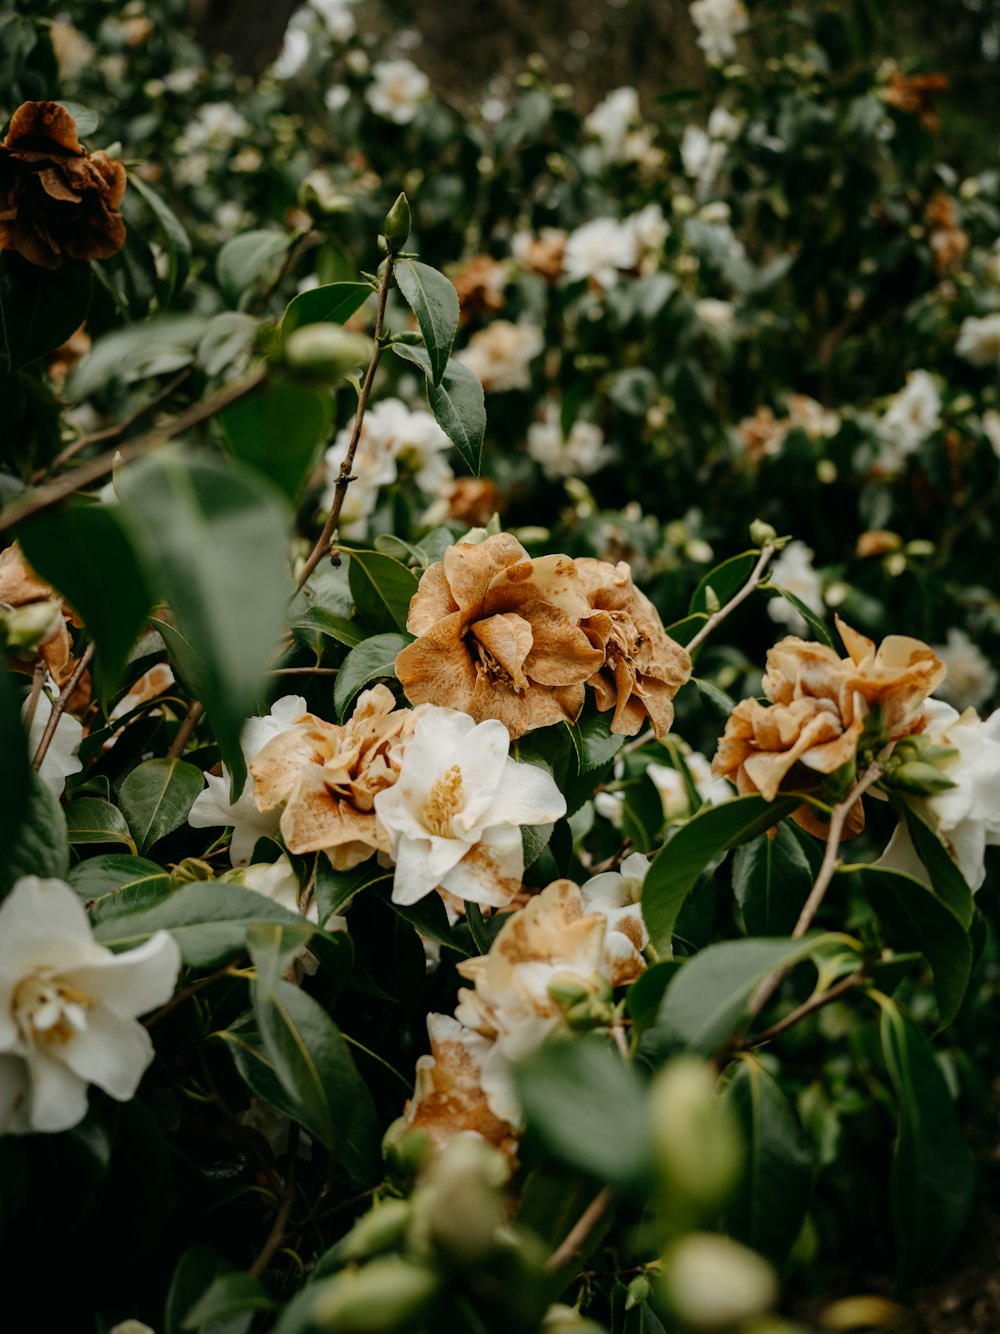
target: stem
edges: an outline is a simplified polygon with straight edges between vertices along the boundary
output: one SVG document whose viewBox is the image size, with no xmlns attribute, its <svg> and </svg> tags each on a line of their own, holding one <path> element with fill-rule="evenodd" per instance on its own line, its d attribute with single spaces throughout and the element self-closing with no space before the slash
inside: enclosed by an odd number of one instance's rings
<svg viewBox="0 0 1000 1334">
<path fill-rule="evenodd" d="M 846 993 L 862 984 L 867 979 L 868 965 L 862 967 L 825 992 L 813 996 L 782 1019 L 756 1035 L 745 1044 L 745 1048 L 755 1048 L 764 1044 L 788 1030 L 808 1015 L 842 998 Z"/>
<path fill-rule="evenodd" d="M 465 900 L 466 919 L 472 939 L 480 955 L 488 955 L 491 947 L 490 941 L 480 907 L 477 903 Z"/>
<path fill-rule="evenodd" d="M 288 1162 L 285 1185 L 281 1195 L 280 1203 L 269 1234 L 261 1250 L 248 1271 L 251 1276 L 259 1278 L 263 1273 L 283 1242 L 287 1225 L 294 1200 L 299 1128 L 296 1123 L 292 1122 L 289 1132 L 287 1156 Z"/>
<path fill-rule="evenodd" d="M 91 642 L 84 650 L 73 673 L 67 682 L 60 695 L 53 705 L 51 713 L 32 763 L 33 770 L 37 773 L 41 767 L 56 731 L 58 723 L 65 710 L 72 695 L 78 685 L 94 654 L 94 646 Z"/>
<path fill-rule="evenodd" d="M 337 528 L 348 486 L 353 479 L 351 471 L 362 430 L 364 418 L 378 365 L 383 352 L 381 344 L 387 298 L 392 279 L 393 257 L 388 255 L 379 289 L 371 359 L 359 395 L 355 421 L 347 453 L 339 471 L 332 507 L 321 534 L 303 567 L 296 584 L 296 594 L 302 589 L 331 546 L 331 540 Z"/>
<path fill-rule="evenodd" d="M 337 676 L 339 668 L 310 667 L 302 666 L 300 667 L 287 667 L 271 669 L 268 675 L 275 676 L 293 676 L 297 675 L 316 676 Z"/>
<path fill-rule="evenodd" d="M 776 549 L 772 544 L 765 544 L 761 551 L 760 556 L 746 583 L 723 607 L 713 613 L 686 645 L 687 650 L 690 655 L 727 616 L 755 590 L 762 578 L 768 564 Z"/>
<path fill-rule="evenodd" d="M 42 689 L 48 676 L 48 666 L 44 658 L 39 655 L 34 668 L 32 679 L 32 687 L 24 720 L 25 727 L 29 734 L 35 716 Z"/>
<path fill-rule="evenodd" d="M 196 700 L 192 701 L 173 741 L 166 753 L 166 758 L 178 758 L 182 755 L 186 745 L 204 714 L 204 706 Z"/>
<path fill-rule="evenodd" d="M 142 1020 L 143 1027 L 150 1028 L 188 999 L 215 982 L 227 976 L 233 975 L 232 965 L 227 965 L 177 991 L 166 1003 Z"/>
<path fill-rule="evenodd" d="M 28 496 L 15 501 L 0 513 L 0 530 L 12 527 L 33 515 L 52 507 L 75 492 L 103 478 L 117 466 L 131 461 L 155 446 L 178 436 L 209 419 L 257 389 L 267 379 L 268 369 L 262 365 L 237 382 L 223 388 L 203 403 L 197 404 L 163 425 L 97 457 L 82 464 L 76 469 L 55 479 Z"/>
<path fill-rule="evenodd" d="M 572 1262 L 581 1252 L 592 1234 L 610 1207 L 615 1197 L 611 1187 L 604 1187 L 594 1198 L 560 1244 L 545 1261 L 545 1269 L 550 1272 L 558 1272 Z"/>
</svg>

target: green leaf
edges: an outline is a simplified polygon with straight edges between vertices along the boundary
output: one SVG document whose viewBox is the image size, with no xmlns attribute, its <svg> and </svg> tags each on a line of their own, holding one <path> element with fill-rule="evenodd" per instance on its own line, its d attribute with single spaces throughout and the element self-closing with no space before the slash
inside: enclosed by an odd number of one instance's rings
<svg viewBox="0 0 1000 1334">
<path fill-rule="evenodd" d="M 898 1131 L 892 1166 L 890 1191 L 896 1246 L 896 1288 L 900 1291 L 925 1278 L 943 1262 L 964 1228 L 970 1214 L 974 1191 L 974 1172 L 970 1153 L 944 1078 L 931 1047 L 888 998 L 880 996 L 882 1050 L 896 1097 Z"/>
<path fill-rule="evenodd" d="M 71 116 L 75 123 L 78 136 L 82 139 L 91 135 L 100 127 L 101 119 L 97 112 L 81 103 L 74 101 L 61 99 L 56 104 L 64 109 Z"/>
<path fill-rule="evenodd" d="M 94 643 L 104 704 L 120 683 L 128 656 L 154 601 L 146 586 L 135 543 L 114 507 L 73 502 L 56 510 L 44 511 L 18 528 L 18 536 L 29 562 L 38 573 L 62 593 L 81 616 Z"/>
<path fill-rule="evenodd" d="M 359 616 L 363 622 L 373 630 L 381 632 L 395 630 L 405 632 L 410 603 L 418 584 L 417 576 L 403 564 L 391 557 L 376 551 L 350 549 L 349 555 L 348 578 Z"/>
<path fill-rule="evenodd" d="M 928 872 L 932 889 L 951 909 L 966 930 L 970 927 L 974 912 L 972 891 L 957 865 L 936 833 L 926 824 L 909 803 L 900 803 L 910 837 L 919 858 Z"/>
<path fill-rule="evenodd" d="M 25 785 L 26 799 L 17 833 L 12 842 L 0 848 L 0 900 L 6 895 L 16 880 L 24 876 L 65 879 L 69 866 L 69 845 L 65 818 L 60 804 L 49 788 L 33 771 L 29 770 Z"/>
<path fill-rule="evenodd" d="M 431 361 L 423 348 L 402 344 L 392 344 L 392 350 L 399 356 L 418 365 L 426 376 L 426 390 L 428 402 L 439 425 L 455 446 L 472 473 L 478 477 L 481 467 L 483 446 L 487 421 L 483 387 L 477 376 L 461 363 L 453 359 L 448 361 L 440 383 L 436 386 L 431 377 Z"/>
<path fill-rule="evenodd" d="M 99 338 L 71 375 L 67 383 L 66 394 L 74 402 L 81 402 L 111 382 L 131 383 L 141 379 L 175 372 L 193 361 L 196 349 L 206 331 L 209 321 L 204 315 L 166 315 L 137 324 L 116 328 Z"/>
<path fill-rule="evenodd" d="M 219 252 L 216 263 L 216 277 L 224 299 L 230 307 L 241 309 L 249 292 L 268 270 L 273 270 L 278 257 L 284 255 L 294 238 L 284 233 L 264 229 L 247 232 L 232 238 L 225 243 Z"/>
<path fill-rule="evenodd" d="M 296 1119 L 327 1148 L 336 1151 L 350 1127 L 353 1115 L 352 1092 L 359 1080 L 348 1050 L 336 1026 L 315 1000 L 293 985 L 281 980 L 287 956 L 283 926 L 259 926 L 249 930 L 247 940 L 258 973 L 253 989 L 254 1008 L 262 1042 L 280 1084 L 296 1108 Z"/>
<path fill-rule="evenodd" d="M 40 359 L 63 344 L 86 319 L 91 300 L 92 280 L 90 265 L 81 261 L 67 260 L 56 270 L 48 270 L 27 262 L 14 252 L 5 251 L 0 254 L 0 315 L 6 346 L 9 369 L 16 370 Z"/>
<path fill-rule="evenodd" d="M 224 1321 L 226 1330 L 231 1330 L 233 1318 L 242 1314 L 271 1310 L 274 1305 L 260 1281 L 248 1273 L 235 1271 L 217 1276 L 188 1310 L 181 1327 L 185 1331 L 203 1331 L 207 1334 L 219 1328 L 218 1322 Z"/>
<path fill-rule="evenodd" d="M 834 942 L 843 947 L 845 937 L 831 933 L 795 941 L 748 938 L 725 941 L 709 946 L 683 964 L 665 992 L 654 1030 L 661 1046 L 669 1048 L 690 1048 L 707 1055 L 712 1055 L 746 1018 L 749 1000 L 757 986 L 774 970 L 787 968 Z"/>
<path fill-rule="evenodd" d="M 436 894 L 429 894 L 414 904 L 404 905 L 393 902 L 390 894 L 387 898 L 390 908 L 401 918 L 409 923 L 424 937 L 467 958 L 469 952 L 460 944 L 454 938 L 442 897 Z"/>
<path fill-rule="evenodd" d="M 725 722 L 736 707 L 736 702 L 724 691 L 714 683 L 702 678 L 691 678 L 701 697 L 717 717 Z"/>
<path fill-rule="evenodd" d="M 126 517 L 148 537 L 148 565 L 174 614 L 178 631 L 189 642 L 197 663 L 197 696 L 207 711 L 237 795 L 247 773 L 239 738 L 244 721 L 253 711 L 285 619 L 288 514 L 268 485 L 238 465 L 204 454 L 194 456 L 169 447 L 123 469 L 118 484 Z"/>
<path fill-rule="evenodd" d="M 364 635 L 355 621 L 335 614 L 318 605 L 310 605 L 293 620 L 289 628 L 293 630 L 309 631 L 334 640 L 339 643 L 352 648 L 364 640 Z"/>
<path fill-rule="evenodd" d="M 663 801 L 658 790 L 649 777 L 644 774 L 636 779 L 628 781 L 621 790 L 624 797 L 622 812 L 622 834 L 630 839 L 635 850 L 646 853 L 650 853 L 656 844 L 664 823 Z"/>
<path fill-rule="evenodd" d="M 261 895 L 235 883 L 206 881 L 191 883 L 174 892 L 164 901 L 150 908 L 102 922 L 95 928 L 95 937 L 114 951 L 133 948 L 158 930 L 168 930 L 177 941 L 185 964 L 200 968 L 216 967 L 246 952 L 246 929 L 255 923 L 278 923 L 298 927 L 303 919 Z"/>
<path fill-rule="evenodd" d="M 238 401 L 221 414 L 220 421 L 234 456 L 257 469 L 274 482 L 291 501 L 296 501 L 313 470 L 330 428 L 332 410 L 330 394 L 272 376 L 257 391 Z"/>
<path fill-rule="evenodd" d="M 826 646 L 836 651 L 837 646 L 831 633 L 821 618 L 791 592 L 771 583 L 764 591 L 779 596 L 790 604 L 806 622 L 817 640 Z"/>
<path fill-rule="evenodd" d="M 204 1292 L 208 1290 L 218 1277 L 233 1271 L 232 1264 L 207 1245 L 197 1245 L 184 1252 L 177 1265 L 167 1295 L 164 1314 L 164 1334 L 184 1334 L 188 1313 Z"/>
<path fill-rule="evenodd" d="M 656 963 L 646 969 L 629 987 L 626 999 L 627 1010 L 633 1022 L 633 1030 L 641 1032 L 647 1028 L 655 1021 L 665 990 L 678 970 L 683 966 L 683 960 L 671 959 Z"/>
<path fill-rule="evenodd" d="M 65 808 L 65 817 L 70 845 L 98 843 L 123 842 L 135 853 L 136 848 L 125 817 L 119 809 L 103 799 L 91 796 L 84 796 L 72 801 Z"/>
<path fill-rule="evenodd" d="M 599 712 L 585 708 L 576 723 L 566 725 L 576 753 L 578 772 L 583 774 L 608 763 L 624 745 L 625 737 L 611 733 L 610 727 L 613 716 L 612 711 Z"/>
<path fill-rule="evenodd" d="M 379 866 L 376 860 L 372 858 L 347 871 L 334 871 L 326 857 L 321 854 L 318 859 L 315 891 L 320 921 L 326 922 L 331 915 L 340 912 L 354 896 L 364 890 L 391 880 L 393 874 L 392 870 Z"/>
<path fill-rule="evenodd" d="M 150 907 L 166 898 L 169 893 L 169 874 L 159 865 L 142 858 L 115 853 L 95 857 L 79 862 L 69 870 L 68 883 L 88 905 L 93 923 Z"/>
<path fill-rule="evenodd" d="M 21 822 L 27 808 L 32 774 L 27 748 L 27 740 L 20 716 L 20 708 L 12 674 L 5 670 L 0 656 L 0 754 L 3 758 L 0 764 L 0 898 L 6 886 L 5 864 L 7 856 L 15 847 Z"/>
<path fill-rule="evenodd" d="M 666 633 L 678 643 L 686 646 L 705 623 L 708 618 L 707 613 L 699 612 L 680 619 L 665 627 Z"/>
<path fill-rule="evenodd" d="M 699 877 L 714 858 L 776 824 L 800 804 L 797 798 L 779 798 L 769 803 L 759 796 L 750 795 L 716 806 L 705 806 L 676 830 L 653 860 L 643 886 L 642 913 L 654 948 L 660 956 L 670 958 L 672 951 L 672 939 L 677 916 Z"/>
<path fill-rule="evenodd" d="M 198 767 L 175 758 L 154 758 L 139 765 L 127 775 L 119 791 L 120 804 L 141 853 L 145 853 L 158 840 L 185 822 L 192 805 L 204 788 L 204 775 Z"/>
<path fill-rule="evenodd" d="M 334 705 L 339 719 L 343 721 L 357 694 L 371 682 L 384 678 L 395 677 L 395 662 L 399 652 L 412 640 L 410 636 L 392 633 L 376 635 L 364 641 L 349 652 L 340 667 L 334 685 Z"/>
<path fill-rule="evenodd" d="M 709 613 L 717 608 L 709 605 L 710 598 L 709 589 L 721 606 L 725 605 L 740 588 L 747 582 L 760 556 L 759 550 L 749 550 L 726 560 L 705 574 L 695 589 L 689 604 L 689 616 L 696 613 Z"/>
<path fill-rule="evenodd" d="M 287 306 L 281 322 L 280 333 L 282 341 L 292 332 L 303 325 L 326 322 L 343 325 L 373 296 L 373 290 L 370 284 L 353 282 L 337 282 L 324 285 L 299 294 Z"/>
<path fill-rule="evenodd" d="M 890 938 L 890 943 L 921 949 L 931 966 L 942 1028 L 950 1024 L 959 1010 L 967 988 L 972 966 L 972 945 L 968 934 L 953 910 L 924 883 L 904 873 L 873 866 L 855 866 L 847 869 L 861 878 L 867 896 Z"/>
<path fill-rule="evenodd" d="M 624 1063 L 603 1039 L 589 1035 L 579 1039 L 550 1042 L 515 1067 L 515 1082 L 529 1131 L 540 1140 L 546 1150 L 571 1167 L 624 1190 L 649 1179 L 651 1153 L 644 1087 L 632 1068 Z"/>
<path fill-rule="evenodd" d="M 159 297 L 160 308 L 166 310 L 183 289 L 190 269 L 191 259 L 191 244 L 186 232 L 174 213 L 153 189 L 135 173 L 129 173 L 129 186 L 138 193 L 150 209 L 159 228 L 167 259 L 167 270 Z"/>
<path fill-rule="evenodd" d="M 801 845 L 791 827 L 782 824 L 772 833 L 761 835 L 737 848 L 733 861 L 733 888 L 748 934 L 755 936 L 789 936 L 794 927 L 813 883 L 812 871 Z"/>
<path fill-rule="evenodd" d="M 432 385 L 441 384 L 458 327 L 459 315 L 458 295 L 452 283 L 437 270 L 419 261 L 402 259 L 395 262 L 394 274 L 398 287 L 417 320 L 430 360 Z"/>
<path fill-rule="evenodd" d="M 776 1266 L 784 1262 L 802 1226 L 811 1191 L 813 1169 L 808 1144 L 792 1108 L 778 1086 L 755 1057 L 741 1057 L 735 1074 L 726 1090 L 726 1096 L 743 1127 L 747 1151 L 742 1178 L 727 1204 L 724 1220 L 726 1230 L 738 1240 L 767 1256 Z"/>
</svg>

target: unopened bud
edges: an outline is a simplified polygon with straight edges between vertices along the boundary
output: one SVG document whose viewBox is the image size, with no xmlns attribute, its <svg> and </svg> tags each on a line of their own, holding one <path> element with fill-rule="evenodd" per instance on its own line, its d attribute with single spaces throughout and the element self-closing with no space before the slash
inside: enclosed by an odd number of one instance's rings
<svg viewBox="0 0 1000 1334">
<path fill-rule="evenodd" d="M 426 1165 L 431 1155 L 432 1147 L 430 1138 L 425 1130 L 412 1127 L 405 1117 L 398 1117 L 388 1128 L 382 1140 L 383 1155 L 388 1169 L 391 1175 L 404 1181 L 413 1180 Z"/>
<path fill-rule="evenodd" d="M 650 1108 L 654 1149 L 663 1182 L 677 1213 L 697 1214 L 717 1208 L 734 1184 L 742 1164 L 744 1144 L 731 1107 L 717 1094 L 714 1068 L 696 1058 L 682 1055 L 666 1065 L 650 1087 Z"/>
<path fill-rule="evenodd" d="M 382 233 L 388 253 L 395 254 L 403 248 L 410 234 L 412 222 L 410 208 L 405 193 L 400 193 L 385 218 Z"/>
<path fill-rule="evenodd" d="M 727 1330 L 765 1311 L 777 1297 L 777 1281 L 772 1267 L 757 1253 L 728 1238 L 708 1233 L 692 1233 L 679 1240 L 664 1256 L 665 1273 L 662 1285 L 666 1300 L 682 1321 L 698 1330 Z"/>
<path fill-rule="evenodd" d="M 888 785 L 913 795 L 926 796 L 953 788 L 957 785 L 937 767 L 924 761 L 914 760 L 904 763 L 890 770 L 886 775 L 886 781 Z"/>
<path fill-rule="evenodd" d="M 498 1230 L 504 1222 L 505 1212 L 502 1190 L 509 1176 L 508 1162 L 500 1152 L 478 1137 L 460 1136 L 454 1139 L 430 1165 L 412 1199 L 413 1217 L 410 1239 L 415 1246 L 430 1249 L 458 1267 L 472 1266 L 484 1259 L 494 1246 Z"/>
<path fill-rule="evenodd" d="M 386 1257 L 374 1260 L 362 1268 L 344 1271 L 317 1287 L 311 1310 L 311 1322 L 317 1329 L 334 1331 L 338 1334 L 378 1334 L 406 1327 L 416 1320 L 433 1299 L 439 1285 L 439 1275 L 423 1264 L 397 1257 Z"/>
<path fill-rule="evenodd" d="M 409 1201 L 390 1199 L 378 1204 L 357 1222 L 351 1231 L 341 1244 L 340 1253 L 344 1260 L 360 1260 L 394 1248 L 402 1239 L 409 1224 L 412 1211 Z"/>
<path fill-rule="evenodd" d="M 0 640 L 5 639 L 7 647 L 14 653 L 29 655 L 50 639 L 58 630 L 63 622 L 61 604 L 53 599 L 29 604 L 0 612 Z"/>
<path fill-rule="evenodd" d="M 630 1310 L 648 1299 L 651 1291 L 651 1284 L 646 1274 L 639 1274 L 629 1283 L 626 1294 L 625 1303 L 625 1309 Z"/>
<path fill-rule="evenodd" d="M 370 339 L 351 333 L 338 326 L 326 323 L 304 325 L 293 331 L 284 341 L 284 360 L 289 373 L 298 381 L 313 385 L 328 384 L 357 370 L 368 358 L 371 352 Z"/>
<path fill-rule="evenodd" d="M 756 547 L 762 547 L 766 545 L 773 545 L 777 537 L 776 529 L 770 524 L 760 519 L 755 519 L 751 524 L 749 530 L 750 538 Z"/>
</svg>

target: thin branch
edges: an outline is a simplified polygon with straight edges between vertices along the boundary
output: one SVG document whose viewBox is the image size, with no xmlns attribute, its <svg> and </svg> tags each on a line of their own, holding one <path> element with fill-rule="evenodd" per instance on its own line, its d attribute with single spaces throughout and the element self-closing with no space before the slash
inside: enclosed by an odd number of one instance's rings
<svg viewBox="0 0 1000 1334">
<path fill-rule="evenodd" d="M 51 713 L 32 763 L 33 768 L 37 773 L 41 767 L 56 731 L 58 723 L 92 658 L 94 653 L 94 646 L 92 641 L 83 651 L 75 669 L 52 708 Z"/>
<path fill-rule="evenodd" d="M 166 758 L 180 758 L 188 742 L 204 714 L 204 706 L 196 700 L 191 702 L 187 712 L 171 744 L 166 753 Z"/>
<path fill-rule="evenodd" d="M 232 965 L 227 964 L 214 972 L 192 983 L 178 991 L 163 1005 L 142 1020 L 143 1026 L 149 1029 L 187 1000 L 215 982 L 227 976 L 234 975 Z"/>
<path fill-rule="evenodd" d="M 207 400 L 192 407 L 172 420 L 81 465 L 12 503 L 0 513 L 0 530 L 12 527 L 29 517 L 59 503 L 72 494 L 100 480 L 113 471 L 116 466 L 130 462 L 155 446 L 174 438 L 209 419 L 257 389 L 267 379 L 268 369 L 262 365 L 240 380 L 222 388 Z"/>
<path fill-rule="evenodd" d="M 375 376 L 383 352 L 382 341 L 386 303 L 392 279 L 393 265 L 392 256 L 387 256 L 378 292 L 378 301 L 373 336 L 373 352 L 359 395 L 354 425 L 348 449 L 337 479 L 332 507 L 323 529 L 297 580 L 296 594 L 302 589 L 331 546 L 331 541 L 337 528 L 348 486 L 353 479 L 352 469 Z"/>
<path fill-rule="evenodd" d="M 29 734 L 35 717 L 42 689 L 48 676 L 48 664 L 40 654 L 34 666 L 32 681 L 32 687 L 24 720 L 25 727 Z"/>
<path fill-rule="evenodd" d="M 321 244 L 324 239 L 323 233 L 314 230 L 310 230 L 303 233 L 287 248 L 281 265 L 274 279 L 256 303 L 258 314 L 262 314 L 286 277 L 302 255 Z"/>
<path fill-rule="evenodd" d="M 293 1122 L 290 1127 L 288 1140 L 286 1181 L 272 1227 L 264 1245 L 248 1271 L 251 1276 L 258 1278 L 263 1274 L 271 1260 L 281 1247 L 294 1201 L 299 1131 L 298 1125 Z"/>
<path fill-rule="evenodd" d="M 301 667 L 287 667 L 271 669 L 268 674 L 274 676 L 294 676 L 299 675 L 314 676 L 337 676 L 339 668 L 309 667 L 303 666 Z"/>
<path fill-rule="evenodd" d="M 763 577 L 767 566 L 776 549 L 772 544 L 768 543 L 763 546 L 758 560 L 746 583 L 723 607 L 713 613 L 686 645 L 689 654 L 693 652 L 723 620 L 755 590 Z"/>
<path fill-rule="evenodd" d="M 614 1201 L 615 1193 L 610 1187 L 604 1187 L 594 1198 L 557 1248 L 546 1260 L 545 1267 L 548 1272 L 558 1272 L 567 1266 L 580 1255 L 595 1230 Z"/>
<path fill-rule="evenodd" d="M 867 980 L 868 968 L 866 964 L 828 990 L 814 995 L 782 1019 L 756 1035 L 750 1040 L 743 1044 L 747 1050 L 764 1044 L 788 1030 L 809 1015 L 840 999 L 851 990 L 861 985 Z"/>
</svg>

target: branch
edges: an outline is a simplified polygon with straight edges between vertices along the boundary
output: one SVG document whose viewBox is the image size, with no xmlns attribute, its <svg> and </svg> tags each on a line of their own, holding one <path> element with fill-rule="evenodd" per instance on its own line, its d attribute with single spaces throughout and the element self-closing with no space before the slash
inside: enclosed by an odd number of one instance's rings
<svg viewBox="0 0 1000 1334">
<path fill-rule="evenodd" d="M 174 739 L 166 753 L 166 758 L 178 758 L 182 755 L 186 745 L 204 714 L 204 706 L 195 699 L 191 703 Z"/>
<path fill-rule="evenodd" d="M 687 651 L 691 654 L 726 617 L 756 589 L 764 575 L 767 566 L 776 549 L 774 545 L 768 543 L 763 546 L 758 560 L 746 583 L 723 607 L 713 613 L 686 645 Z"/>
<path fill-rule="evenodd" d="M 332 507 L 324 527 L 297 580 L 296 595 L 302 589 L 331 546 L 331 540 L 338 524 L 348 486 L 353 479 L 352 468 L 362 429 L 363 423 L 377 368 L 383 352 L 381 343 L 387 298 L 392 279 L 393 259 L 387 256 L 379 289 L 371 359 L 359 395 L 355 421 L 347 453 L 339 471 Z"/>
<path fill-rule="evenodd" d="M 64 712 L 73 693 L 78 685 L 94 654 L 94 646 L 92 641 L 83 651 L 75 669 L 52 708 L 51 713 L 32 763 L 33 770 L 37 773 L 41 767 L 56 731 L 58 723 Z"/>
<path fill-rule="evenodd" d="M 0 530 L 12 527 L 31 516 L 54 506 L 75 492 L 103 478 L 119 465 L 127 463 L 156 446 L 180 435 L 214 416 L 251 393 L 263 384 L 268 374 L 267 366 L 261 365 L 241 380 L 224 387 L 207 400 L 192 407 L 172 420 L 139 437 L 84 463 L 25 497 L 17 500 L 0 512 Z"/>
<path fill-rule="evenodd" d="M 810 1014 L 842 998 L 846 993 L 862 984 L 867 978 L 869 965 L 865 964 L 859 969 L 828 990 L 813 996 L 782 1019 L 743 1044 L 744 1049 L 752 1049 L 764 1044 L 788 1030 Z"/>
<path fill-rule="evenodd" d="M 580 1254 L 602 1219 L 614 1201 L 615 1195 L 611 1187 L 604 1187 L 594 1198 L 557 1248 L 546 1260 L 545 1267 L 547 1271 L 555 1273 L 566 1267 Z"/>
<path fill-rule="evenodd" d="M 258 1278 L 263 1274 L 271 1260 L 282 1244 L 294 1200 L 299 1128 L 293 1121 L 289 1131 L 287 1154 L 288 1162 L 286 1181 L 272 1227 L 263 1247 L 248 1271 L 251 1276 Z"/>
</svg>

